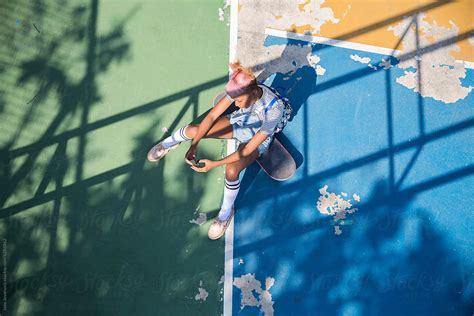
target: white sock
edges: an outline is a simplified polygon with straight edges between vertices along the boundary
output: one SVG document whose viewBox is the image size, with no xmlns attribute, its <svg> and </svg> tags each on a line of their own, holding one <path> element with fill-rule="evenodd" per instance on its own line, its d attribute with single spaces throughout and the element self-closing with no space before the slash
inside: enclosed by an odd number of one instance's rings
<svg viewBox="0 0 474 316">
<path fill-rule="evenodd" d="M 240 187 L 240 183 L 239 179 L 238 179 L 234 181 L 229 181 L 226 179 L 225 181 L 224 196 L 222 205 L 218 215 L 219 220 L 227 220 L 229 217 L 231 213 L 232 207 L 239 191 Z"/>
<path fill-rule="evenodd" d="M 162 141 L 162 144 L 165 149 L 169 148 L 181 142 L 190 140 L 192 138 L 187 137 L 185 133 L 185 129 L 188 127 L 186 125 L 178 130 L 173 133 L 173 134 Z"/>
</svg>

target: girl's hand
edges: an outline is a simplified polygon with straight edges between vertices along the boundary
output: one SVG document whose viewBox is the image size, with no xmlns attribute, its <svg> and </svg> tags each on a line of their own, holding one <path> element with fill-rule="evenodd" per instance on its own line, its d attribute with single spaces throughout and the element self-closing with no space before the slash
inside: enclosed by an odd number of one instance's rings
<svg viewBox="0 0 474 316">
<path fill-rule="evenodd" d="M 200 168 L 199 168 L 196 166 L 191 166 L 192 169 L 197 172 L 207 172 L 214 168 L 216 166 L 215 161 L 210 160 L 206 159 L 202 159 L 198 161 L 200 162 L 198 163 L 204 163 L 204 167 Z"/>
<path fill-rule="evenodd" d="M 187 152 L 186 151 L 185 158 L 191 161 L 195 160 L 196 156 L 197 149 L 197 145 L 191 145 Z"/>
</svg>

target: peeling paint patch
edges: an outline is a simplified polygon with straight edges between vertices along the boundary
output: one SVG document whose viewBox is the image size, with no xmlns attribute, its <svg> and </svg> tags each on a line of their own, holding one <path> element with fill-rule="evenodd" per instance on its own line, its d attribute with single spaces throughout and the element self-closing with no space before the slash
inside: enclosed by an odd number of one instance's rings
<svg viewBox="0 0 474 316">
<path fill-rule="evenodd" d="M 260 80 L 265 80 L 270 74 L 281 73 L 289 76 L 298 69 L 305 66 L 314 67 L 316 75 L 324 75 L 326 69 L 315 63 L 311 66 L 306 56 L 312 52 L 312 45 L 273 45 L 265 48 L 265 28 L 271 28 L 281 30 L 291 30 L 302 33 L 318 34 L 322 25 L 329 23 L 338 23 L 339 19 L 335 19 L 333 10 L 328 7 L 323 7 L 324 0 L 314 0 L 301 7 L 302 12 L 294 1 L 280 1 L 266 0 L 258 1 L 258 6 L 254 0 L 240 0 L 238 4 L 242 4 L 242 9 L 239 13 L 239 30 L 238 49 L 236 53 L 236 59 L 240 60 L 243 65 L 251 67 Z M 262 8 L 258 13 L 258 18 L 255 18 L 255 7 Z"/>
<path fill-rule="evenodd" d="M 225 13 L 223 9 L 222 8 L 218 8 L 219 21 L 223 21 L 225 20 L 224 15 Z"/>
<path fill-rule="evenodd" d="M 272 296 L 269 290 L 274 285 L 275 279 L 271 277 L 267 277 L 265 281 L 265 290 L 263 290 L 261 286 L 261 282 L 255 279 L 255 274 L 249 274 L 241 275 L 241 277 L 234 278 L 233 285 L 241 290 L 241 310 L 247 306 L 251 306 L 260 307 L 261 312 L 266 316 L 273 316 L 274 312 Z M 258 294 L 258 298 L 254 296 Z"/>
<path fill-rule="evenodd" d="M 195 300 L 206 301 L 206 300 L 209 295 L 207 291 L 204 288 L 200 287 L 198 289 L 199 293 L 195 295 Z M 202 282 L 201 280 L 200 286 L 202 286 Z"/>
<path fill-rule="evenodd" d="M 306 35 L 311 35 L 315 29 L 310 24 L 300 25 L 292 24 L 287 30 L 287 31 L 295 33 L 302 33 Z"/>
<path fill-rule="evenodd" d="M 316 68 L 316 74 L 319 76 L 323 76 L 325 74 L 326 70 L 326 69 L 319 65 L 317 65 Z"/>
<path fill-rule="evenodd" d="M 377 67 L 369 63 L 367 66 L 372 69 L 375 70 L 377 70 Z"/>
<path fill-rule="evenodd" d="M 413 58 L 401 60 L 397 67 L 406 70 L 403 75 L 396 79 L 397 83 L 426 97 L 430 97 L 436 100 L 446 103 L 453 103 L 466 97 L 472 90 L 473 86 L 463 87 L 460 79 L 466 78 L 466 70 L 463 63 L 458 63 L 451 55 L 452 52 L 459 52 L 460 48 L 456 43 L 442 44 L 436 44 L 454 38 L 458 35 L 459 31 L 458 27 L 450 20 L 450 28 L 439 25 L 435 20 L 431 23 L 424 20 L 427 15 L 421 14 L 418 17 L 418 33 L 412 22 L 412 17 L 407 17 L 401 22 L 394 26 L 390 26 L 388 30 L 393 32 L 399 38 L 403 36 L 402 42 L 403 48 L 395 55 L 398 57 L 415 52 L 419 53 Z M 433 47 L 433 44 L 437 49 L 424 53 L 418 50 L 424 47 Z"/>
<path fill-rule="evenodd" d="M 355 61 L 363 64 L 367 64 L 368 67 L 374 70 L 377 70 L 377 67 L 371 64 L 370 65 L 371 58 L 367 57 L 362 57 L 356 54 L 352 55 L 350 55 L 350 58 Z"/>
<path fill-rule="evenodd" d="M 315 69 L 315 71 L 318 76 L 323 76 L 325 73 L 326 71 L 327 70 L 317 63 L 321 62 L 320 61 L 320 57 L 316 55 L 314 55 L 308 54 L 307 57 L 308 64 Z"/>
<path fill-rule="evenodd" d="M 168 132 L 168 128 L 166 126 L 162 128 L 162 132 L 164 133 Z"/>
<path fill-rule="evenodd" d="M 317 202 L 317 208 L 320 213 L 324 215 L 333 216 L 333 222 L 335 225 L 335 234 L 338 235 L 342 234 L 342 231 L 339 225 L 352 224 L 352 222 L 346 220 L 347 214 L 351 214 L 355 213 L 358 209 L 353 207 L 350 199 L 347 200 L 343 198 L 347 196 L 346 192 L 341 192 L 341 196 L 327 191 L 328 186 L 326 185 L 319 189 L 320 195 Z M 353 197 L 356 202 L 360 202 L 360 196 L 356 194 L 353 194 Z"/>
<path fill-rule="evenodd" d="M 390 59 L 384 60 L 386 59 L 382 59 L 382 60 L 379 64 L 378 66 L 381 67 L 383 67 L 384 70 L 387 70 L 394 66 L 390 63 Z"/>
<path fill-rule="evenodd" d="M 265 78 L 274 73 L 279 73 L 290 76 L 300 68 L 305 66 L 312 67 L 316 71 L 315 66 L 319 61 L 319 57 L 311 54 L 312 52 L 312 45 L 309 44 L 301 45 L 275 45 L 268 47 L 261 47 L 267 53 L 263 54 L 257 52 L 258 47 L 248 48 L 246 57 L 255 56 L 255 58 L 250 65 L 254 66 L 253 70 L 258 75 L 260 75 Z M 251 49 L 255 49 L 255 51 L 250 51 Z"/>
<path fill-rule="evenodd" d="M 230 0 L 225 0 L 223 6 L 219 8 L 218 9 L 218 19 L 223 22 L 227 20 L 228 23 L 230 20 L 230 16 L 228 10 L 228 9 L 230 6 Z"/>
<path fill-rule="evenodd" d="M 313 67 L 317 64 L 319 63 L 320 59 L 320 57 L 316 55 L 314 55 L 308 54 L 307 57 L 308 63 Z"/>
<path fill-rule="evenodd" d="M 320 213 L 326 215 L 334 215 L 339 212 L 343 210 L 348 211 L 352 206 L 349 200 L 345 200 L 339 195 L 337 195 L 334 193 L 327 192 L 328 186 L 326 185 L 319 190 L 321 195 L 318 200 L 317 207 Z"/>
<path fill-rule="evenodd" d="M 319 34 L 321 26 L 329 22 L 334 24 L 339 23 L 339 19 L 335 18 L 333 10 L 329 7 L 323 7 L 324 0 L 306 0 L 306 1 L 296 6 L 290 3 L 283 5 L 279 2 L 268 3 L 270 11 L 283 16 L 285 18 L 278 20 L 270 20 L 269 27 L 277 29 L 290 31 L 295 29 L 293 27 L 305 26 L 305 29 L 310 31 L 314 34 Z M 298 26 L 293 24 L 296 20 L 298 22 Z M 304 30 L 298 30 L 300 32 Z"/>
<path fill-rule="evenodd" d="M 309 4 L 311 1 L 312 0 L 308 0 L 304 1 L 304 3 L 298 4 L 298 9 L 302 12 L 306 11 L 305 10 L 305 6 Z"/>
<path fill-rule="evenodd" d="M 244 260 L 241 258 L 240 258 L 238 263 L 239 265 L 244 264 Z"/>
<path fill-rule="evenodd" d="M 352 54 L 354 55 L 350 55 L 350 58 L 355 61 L 360 63 L 367 64 L 371 61 L 371 58 L 367 57 L 362 57 L 356 54 Z"/>
<path fill-rule="evenodd" d="M 199 213 L 199 216 L 195 219 L 188 221 L 191 223 L 196 224 L 200 226 L 204 224 L 207 220 L 207 215 L 204 213 Z"/>
</svg>

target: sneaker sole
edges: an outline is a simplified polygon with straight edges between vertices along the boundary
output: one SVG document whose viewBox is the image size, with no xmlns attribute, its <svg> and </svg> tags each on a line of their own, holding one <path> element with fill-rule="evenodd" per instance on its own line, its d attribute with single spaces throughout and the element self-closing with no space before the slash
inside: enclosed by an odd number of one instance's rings
<svg viewBox="0 0 474 316">
<path fill-rule="evenodd" d="M 153 149 L 156 145 L 155 145 L 151 148 L 147 154 L 147 160 L 151 162 L 156 162 L 160 160 L 166 156 L 169 152 L 170 151 L 176 148 L 181 144 L 179 143 L 169 148 L 167 152 L 161 157 L 159 158 L 154 158 L 150 157 L 151 153 Z"/>
</svg>

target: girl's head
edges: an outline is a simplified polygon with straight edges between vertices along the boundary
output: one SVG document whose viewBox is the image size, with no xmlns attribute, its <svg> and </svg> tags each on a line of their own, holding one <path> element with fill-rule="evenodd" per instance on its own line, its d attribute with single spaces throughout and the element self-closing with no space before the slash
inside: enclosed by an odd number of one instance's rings
<svg viewBox="0 0 474 316">
<path fill-rule="evenodd" d="M 231 69 L 231 75 L 226 87 L 226 92 L 230 97 L 234 99 L 236 106 L 240 108 L 245 108 L 251 105 L 252 102 L 257 94 L 259 90 L 256 79 L 254 75 L 251 70 L 240 65 L 238 61 L 229 65 Z"/>
</svg>

